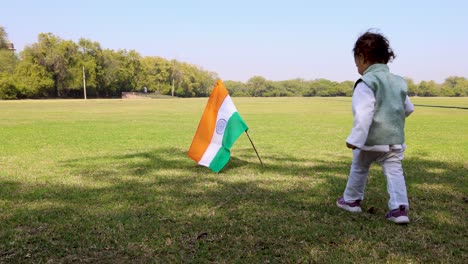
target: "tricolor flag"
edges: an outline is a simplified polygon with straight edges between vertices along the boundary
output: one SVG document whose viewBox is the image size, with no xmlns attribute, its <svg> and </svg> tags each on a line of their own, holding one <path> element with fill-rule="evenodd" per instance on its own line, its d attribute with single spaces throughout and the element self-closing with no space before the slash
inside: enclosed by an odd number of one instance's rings
<svg viewBox="0 0 468 264">
<path fill-rule="evenodd" d="M 230 158 L 230 149 L 239 136 L 249 128 L 247 126 L 239 114 L 227 90 L 221 80 L 218 80 L 210 96 L 187 155 L 200 165 L 209 167 L 213 172 L 218 172 L 226 165 Z"/>
</svg>

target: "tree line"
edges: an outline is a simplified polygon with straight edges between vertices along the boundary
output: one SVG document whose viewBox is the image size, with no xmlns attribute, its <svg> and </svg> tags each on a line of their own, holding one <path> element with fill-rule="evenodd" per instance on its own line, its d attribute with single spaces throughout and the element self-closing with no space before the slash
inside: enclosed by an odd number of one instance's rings
<svg viewBox="0 0 468 264">
<path fill-rule="evenodd" d="M 87 97 L 100 98 L 119 98 L 122 92 L 142 91 L 145 86 L 149 93 L 182 97 L 204 97 L 209 95 L 214 84 L 218 77 L 217 73 L 208 71 L 196 65 L 155 56 L 142 56 L 134 50 L 117 50 L 105 49 L 97 42 L 82 38 L 76 42 L 63 39 L 51 33 L 40 33 L 37 42 L 27 46 L 18 54 L 11 50 L 6 31 L 0 25 L 0 99 L 53 98 L 83 98 L 85 85 Z M 272 81 L 260 76 L 254 76 L 246 82 L 232 81 L 224 81 L 226 86 L 232 96 L 276 97 L 287 96 L 352 96 L 354 81 L 335 82 L 325 79 L 308 80 L 298 79 L 279 81 Z M 410 96 L 468 96 L 468 80 L 463 77 L 452 76 L 447 78 L 441 85 L 433 81 L 423 81 L 418 84 L 408 78 L 408 87 Z"/>
<path fill-rule="evenodd" d="M 83 97 L 85 81 L 87 97 L 107 98 L 120 97 L 122 92 L 140 91 L 145 86 L 149 92 L 156 92 L 162 94 L 173 94 L 183 97 L 192 97 L 207 96 L 209 93 L 208 89 L 213 85 L 217 77 L 215 73 L 206 71 L 197 66 L 182 62 L 156 57 L 143 57 L 135 51 L 103 49 L 99 43 L 82 38 L 77 42 L 62 39 L 50 33 L 39 33 L 37 42 L 25 47 L 23 51 L 17 54 L 8 49 L 8 43 L 5 30 L 0 26 L 0 98 L 5 99 L 40 98 Z"/>
</svg>

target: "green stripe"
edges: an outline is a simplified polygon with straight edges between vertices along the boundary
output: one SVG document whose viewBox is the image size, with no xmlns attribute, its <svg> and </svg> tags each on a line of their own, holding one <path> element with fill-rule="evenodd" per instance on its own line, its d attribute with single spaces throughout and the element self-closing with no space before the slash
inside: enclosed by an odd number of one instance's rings
<svg viewBox="0 0 468 264">
<path fill-rule="evenodd" d="M 209 168 L 215 172 L 218 172 L 226 165 L 230 158 L 230 150 L 234 143 L 239 137 L 239 136 L 249 128 L 247 126 L 239 114 L 235 112 L 228 121 L 223 135 L 222 147 L 219 150 L 213 159 L 209 166 Z"/>
</svg>

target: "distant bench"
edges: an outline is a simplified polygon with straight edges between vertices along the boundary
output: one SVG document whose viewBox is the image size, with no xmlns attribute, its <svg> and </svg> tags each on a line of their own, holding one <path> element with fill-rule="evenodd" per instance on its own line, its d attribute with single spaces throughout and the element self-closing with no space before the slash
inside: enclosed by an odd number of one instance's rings
<svg viewBox="0 0 468 264">
<path fill-rule="evenodd" d="M 138 92 L 122 92 L 121 97 L 123 99 L 148 99 L 150 98 L 146 94 Z"/>
</svg>

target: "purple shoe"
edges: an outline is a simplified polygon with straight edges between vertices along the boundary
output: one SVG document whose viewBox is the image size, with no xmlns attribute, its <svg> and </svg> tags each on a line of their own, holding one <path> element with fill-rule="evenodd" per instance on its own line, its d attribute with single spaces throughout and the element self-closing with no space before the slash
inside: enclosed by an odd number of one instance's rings
<svg viewBox="0 0 468 264">
<path fill-rule="evenodd" d="M 360 200 L 357 200 L 353 202 L 346 202 L 343 197 L 340 197 L 336 202 L 336 204 L 338 207 L 350 212 L 362 212 L 362 210 L 360 206 Z"/>
<path fill-rule="evenodd" d="M 392 210 L 389 211 L 386 215 L 386 219 L 393 222 L 397 224 L 408 224 L 410 221 L 406 211 L 406 207 L 404 205 L 400 205 L 399 208 Z"/>
</svg>

